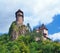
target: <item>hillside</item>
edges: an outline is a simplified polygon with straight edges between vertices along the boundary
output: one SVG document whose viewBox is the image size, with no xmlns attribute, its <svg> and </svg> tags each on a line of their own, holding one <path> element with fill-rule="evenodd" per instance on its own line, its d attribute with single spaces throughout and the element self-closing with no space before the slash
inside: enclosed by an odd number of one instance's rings
<svg viewBox="0 0 60 53">
<path fill-rule="evenodd" d="M 44 24 L 43 24 L 37 28 L 34 28 L 32 31 L 29 23 L 26 24 L 28 25 L 23 24 L 24 20 L 24 12 L 22 10 L 18 9 L 19 10 L 15 12 L 15 14 L 16 20 L 12 22 L 11 26 L 10 26 L 8 34 L 4 34 L 0 36 L 0 53 L 60 53 L 60 43 L 58 42 L 52 42 L 48 36 L 48 30 Z"/>
<path fill-rule="evenodd" d="M 26 35 L 27 36 L 22 35 L 18 37 L 18 39 L 13 41 L 11 40 L 10 39 L 9 35 L 8 34 L 4 34 L 1 36 L 0 37 L 0 53 L 60 53 L 60 43 L 56 42 L 51 42 L 53 41 L 47 40 L 45 41 L 41 40 L 37 42 L 35 41 L 34 36 L 35 38 L 34 33 L 30 33 Z"/>
</svg>

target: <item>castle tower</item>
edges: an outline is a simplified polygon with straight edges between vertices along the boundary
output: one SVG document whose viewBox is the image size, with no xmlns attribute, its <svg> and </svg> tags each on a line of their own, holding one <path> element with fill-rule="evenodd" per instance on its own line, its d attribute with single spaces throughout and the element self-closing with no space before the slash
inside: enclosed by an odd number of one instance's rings
<svg viewBox="0 0 60 53">
<path fill-rule="evenodd" d="M 20 8 L 17 12 L 16 10 L 15 17 L 16 15 L 16 20 L 12 22 L 12 23 L 9 29 L 9 34 L 11 38 L 11 40 L 14 40 L 18 38 L 18 36 L 23 35 L 25 35 L 27 32 L 27 25 L 26 27 L 23 23 L 24 19 L 24 14 L 22 10 L 21 12 Z"/>
<path fill-rule="evenodd" d="M 24 14 L 22 10 L 21 12 L 20 8 L 15 14 L 16 18 L 16 21 L 17 25 L 23 25 L 24 18 Z"/>
<path fill-rule="evenodd" d="M 44 39 L 48 38 L 48 30 L 43 23 L 40 28 L 40 29 L 42 32 Z"/>
</svg>

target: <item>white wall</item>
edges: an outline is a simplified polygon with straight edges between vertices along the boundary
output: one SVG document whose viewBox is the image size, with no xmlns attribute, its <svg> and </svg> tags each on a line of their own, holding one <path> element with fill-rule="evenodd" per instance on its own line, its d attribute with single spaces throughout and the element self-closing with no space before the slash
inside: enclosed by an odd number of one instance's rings
<svg viewBox="0 0 60 53">
<path fill-rule="evenodd" d="M 46 33 L 47 35 L 45 36 L 49 36 L 48 35 L 48 30 L 44 29 L 43 32 L 44 33 Z"/>
</svg>

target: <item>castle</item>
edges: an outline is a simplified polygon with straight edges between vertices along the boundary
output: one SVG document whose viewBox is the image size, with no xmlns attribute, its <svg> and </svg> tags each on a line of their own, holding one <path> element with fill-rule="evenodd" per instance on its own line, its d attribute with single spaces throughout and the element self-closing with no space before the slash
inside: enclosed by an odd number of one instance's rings
<svg viewBox="0 0 60 53">
<path fill-rule="evenodd" d="M 19 9 L 15 14 L 16 20 L 17 21 L 14 21 L 11 25 L 9 30 L 9 34 L 12 40 L 13 40 L 17 39 L 19 35 L 24 34 L 28 33 L 26 32 L 31 30 L 29 28 L 29 27 L 24 25 L 23 23 L 24 21 L 24 15 L 23 11 Z M 43 23 L 42 26 L 37 29 L 36 28 L 36 33 L 39 33 L 41 31 L 42 34 L 45 41 L 48 37 L 48 30 Z M 39 39 L 39 37 L 36 37 L 36 41 L 40 40 Z"/>
<path fill-rule="evenodd" d="M 42 36 L 44 40 L 49 39 L 48 36 L 48 30 L 43 23 L 42 25 L 37 28 L 36 31 L 38 33 L 39 33 L 42 32 L 40 33 L 44 36 Z M 38 36 L 36 39 L 36 41 L 40 40 Z"/>
</svg>

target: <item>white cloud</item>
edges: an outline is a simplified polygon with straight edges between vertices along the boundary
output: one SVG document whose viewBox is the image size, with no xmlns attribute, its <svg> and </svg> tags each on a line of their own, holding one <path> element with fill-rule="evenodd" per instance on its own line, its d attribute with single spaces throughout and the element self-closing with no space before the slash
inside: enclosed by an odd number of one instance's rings
<svg viewBox="0 0 60 53">
<path fill-rule="evenodd" d="M 60 40 L 60 32 L 59 32 L 57 33 L 56 33 L 49 35 L 49 39 L 50 37 L 53 41 L 56 40 Z"/>
<path fill-rule="evenodd" d="M 29 6 L 26 6 L 25 10 L 29 13 L 27 14 L 31 13 L 33 15 L 29 16 L 33 18 L 32 19 L 31 21 L 33 20 L 37 20 L 35 19 L 39 20 L 35 22 L 45 23 L 43 24 L 48 24 L 52 22 L 53 20 L 53 16 L 60 13 L 60 5 L 59 7 L 60 3 L 60 0 L 34 0 L 33 2 L 31 0 L 25 4 Z M 28 15 L 28 19 L 30 20 L 29 17 Z M 34 24 L 34 21 L 31 23 Z M 28 3 L 29 3 L 29 4 L 28 5 Z M 31 4 L 30 5 L 30 3 L 31 3 Z"/>
<path fill-rule="evenodd" d="M 56 14 L 60 13 L 60 0 L 10 0 L 4 1 L 6 0 L 0 0 L 0 15 L 1 13 L 0 18 L 1 16 L 0 22 L 0 29 L 1 31 L 0 32 L 5 32 L 5 30 L 3 29 L 1 29 L 1 26 L 5 26 L 4 28 L 6 29 L 6 27 L 8 27 L 11 23 L 14 19 L 15 21 L 14 14 L 17 9 L 22 9 L 24 11 L 25 17 L 25 23 L 29 22 L 30 23 L 32 27 L 36 25 L 40 22 L 41 23 L 48 24 L 52 22 L 53 20 L 53 16 Z M 4 23 L 6 20 L 6 24 L 5 22 L 6 25 L 1 25 L 4 24 L 3 21 L 4 19 Z M 7 31 L 8 31 L 9 30 L 7 30 Z"/>
<path fill-rule="evenodd" d="M 30 23 L 30 25 L 33 29 L 33 26 L 35 26 L 39 24 L 38 21 L 39 23 L 39 18 L 35 19 L 37 18 L 28 17 L 25 17 L 24 25 L 25 24 Z"/>
</svg>

